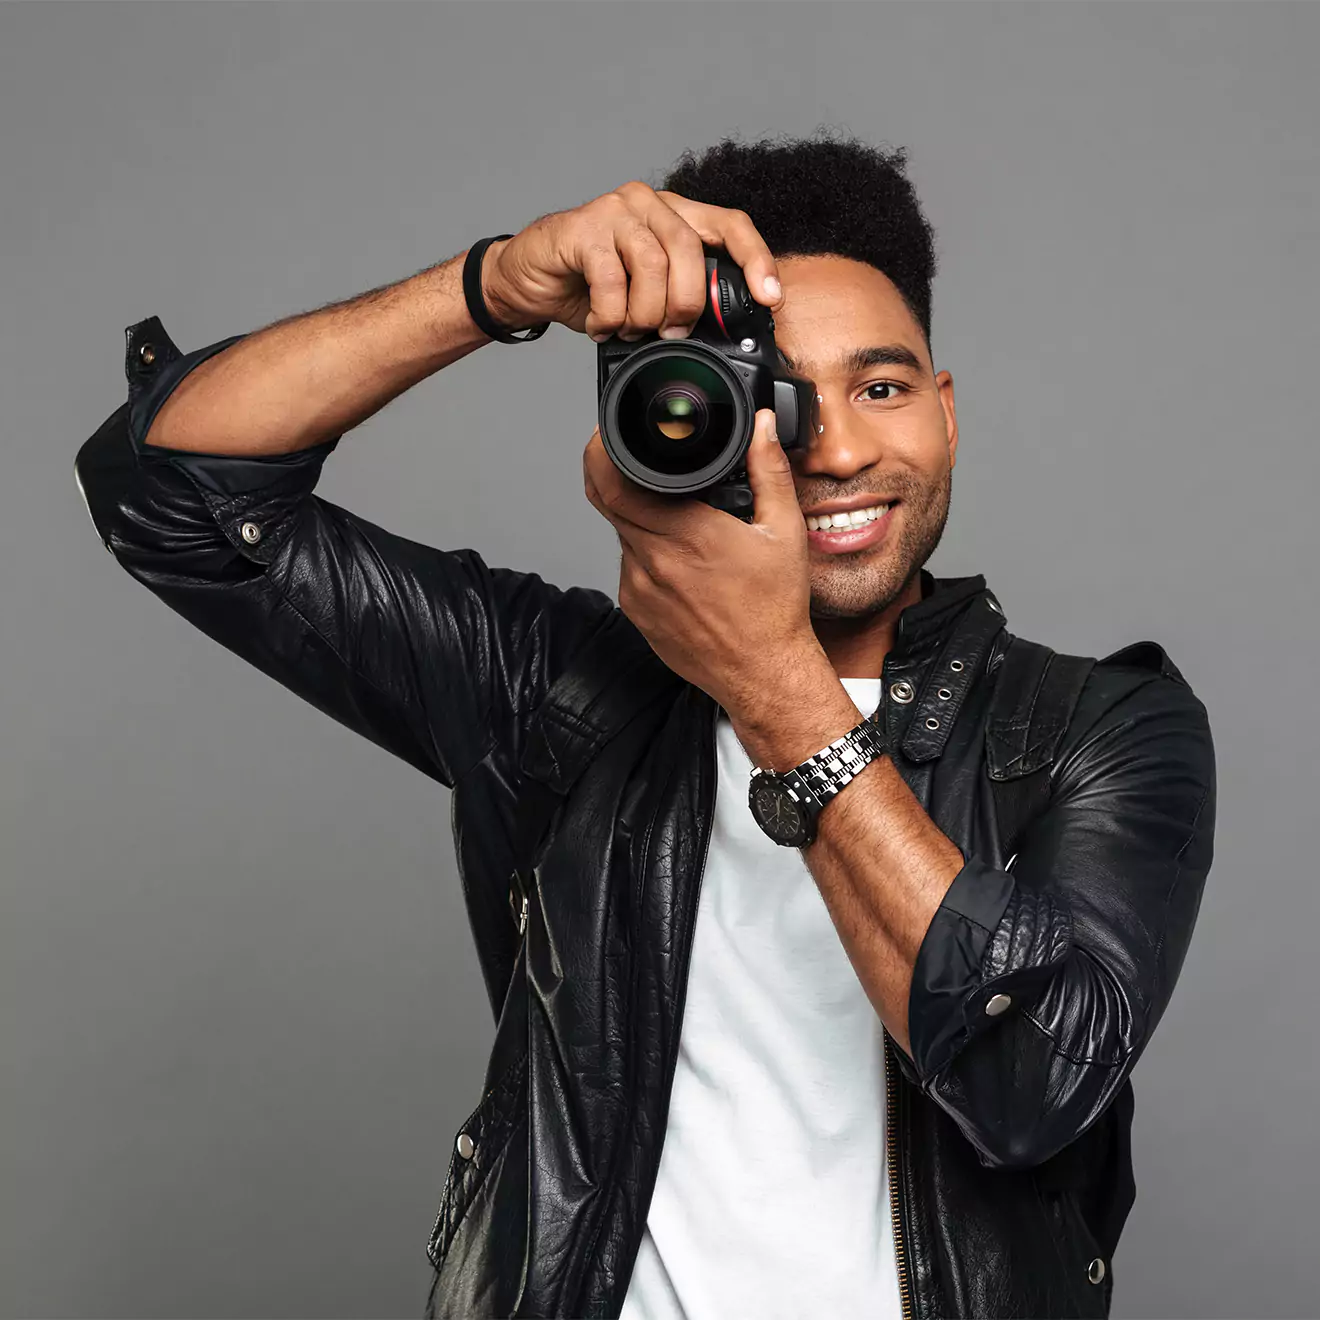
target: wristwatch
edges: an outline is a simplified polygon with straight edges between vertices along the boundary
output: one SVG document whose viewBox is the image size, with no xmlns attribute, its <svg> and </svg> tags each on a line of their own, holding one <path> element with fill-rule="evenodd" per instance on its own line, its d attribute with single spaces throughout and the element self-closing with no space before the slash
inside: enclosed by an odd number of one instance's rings
<svg viewBox="0 0 1320 1320">
<path fill-rule="evenodd" d="M 783 846 L 803 848 L 816 839 L 818 817 L 828 802 L 870 762 L 890 750 L 883 726 L 875 716 L 871 716 L 793 769 L 783 773 L 761 768 L 753 769 L 749 789 L 749 807 L 759 826 L 775 842 Z"/>
</svg>

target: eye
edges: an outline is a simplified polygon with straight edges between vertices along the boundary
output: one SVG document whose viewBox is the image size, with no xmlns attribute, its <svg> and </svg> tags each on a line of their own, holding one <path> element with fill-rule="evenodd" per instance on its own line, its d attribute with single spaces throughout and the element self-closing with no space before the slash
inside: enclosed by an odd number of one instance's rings
<svg viewBox="0 0 1320 1320">
<path fill-rule="evenodd" d="M 870 384 L 864 388 L 871 401 L 891 401 L 910 391 L 908 387 L 894 381 L 878 381 Z M 871 393 L 874 391 L 886 391 L 886 393 Z"/>
</svg>

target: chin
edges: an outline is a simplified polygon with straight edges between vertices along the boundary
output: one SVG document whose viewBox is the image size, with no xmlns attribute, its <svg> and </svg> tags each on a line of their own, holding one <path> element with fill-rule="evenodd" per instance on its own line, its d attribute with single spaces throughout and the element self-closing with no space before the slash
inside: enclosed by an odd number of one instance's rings
<svg viewBox="0 0 1320 1320">
<path fill-rule="evenodd" d="M 892 584 L 888 573 L 875 574 L 858 571 L 851 575 L 837 574 L 845 580 L 813 587 L 810 603 L 811 618 L 828 619 L 867 618 L 880 613 L 890 606 L 901 594 L 904 583 Z"/>
</svg>

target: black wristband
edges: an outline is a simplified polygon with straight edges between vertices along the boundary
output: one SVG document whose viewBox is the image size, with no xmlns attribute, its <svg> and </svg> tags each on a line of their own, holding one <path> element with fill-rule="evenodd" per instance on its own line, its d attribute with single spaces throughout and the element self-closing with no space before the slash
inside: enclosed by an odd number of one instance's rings
<svg viewBox="0 0 1320 1320">
<path fill-rule="evenodd" d="M 480 329 L 491 339 L 505 343 L 524 343 L 538 338 L 545 333 L 551 323 L 547 322 L 527 328 L 524 333 L 515 335 L 494 321 L 485 304 L 481 281 L 482 263 L 486 250 L 492 243 L 515 237 L 511 234 L 502 234 L 483 239 L 472 245 L 468 252 L 463 271 L 463 287 L 469 314 Z"/>
</svg>

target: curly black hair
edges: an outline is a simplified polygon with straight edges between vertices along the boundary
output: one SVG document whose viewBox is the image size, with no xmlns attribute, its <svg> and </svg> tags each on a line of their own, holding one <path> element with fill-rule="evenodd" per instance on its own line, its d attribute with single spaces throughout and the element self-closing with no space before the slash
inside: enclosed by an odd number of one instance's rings
<svg viewBox="0 0 1320 1320">
<path fill-rule="evenodd" d="M 892 280 L 930 343 L 931 287 L 936 268 L 934 234 L 921 209 L 914 188 L 905 173 L 907 150 L 876 148 L 851 135 L 819 128 L 814 138 L 764 138 L 750 145 L 729 137 L 697 154 L 687 150 L 654 188 L 704 203 L 746 211 L 776 257 L 835 254 L 872 265 Z"/>
</svg>

